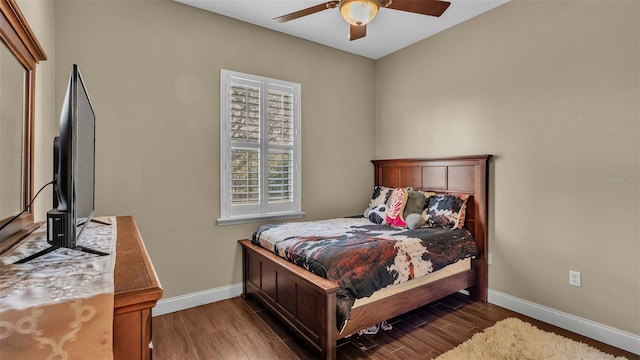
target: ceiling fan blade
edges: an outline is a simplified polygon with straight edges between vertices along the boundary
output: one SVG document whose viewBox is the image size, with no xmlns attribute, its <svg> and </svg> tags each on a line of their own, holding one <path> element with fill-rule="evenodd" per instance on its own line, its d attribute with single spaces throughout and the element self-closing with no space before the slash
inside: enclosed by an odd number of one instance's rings
<svg viewBox="0 0 640 360">
<path fill-rule="evenodd" d="M 354 26 L 356 25 L 350 25 L 349 41 L 353 41 L 362 38 L 366 36 L 366 25 Z"/>
<path fill-rule="evenodd" d="M 289 14 L 274 18 L 275 21 L 280 22 L 285 22 L 296 19 L 301 17 L 319 12 L 328 9 L 337 7 L 339 1 L 331 1 L 311 7 L 298 11 Z"/>
<path fill-rule="evenodd" d="M 441 16 L 444 12 L 449 6 L 450 2 L 446 1 L 432 0 L 393 0 L 386 8 L 421 14 L 433 16 L 437 17 Z"/>
</svg>

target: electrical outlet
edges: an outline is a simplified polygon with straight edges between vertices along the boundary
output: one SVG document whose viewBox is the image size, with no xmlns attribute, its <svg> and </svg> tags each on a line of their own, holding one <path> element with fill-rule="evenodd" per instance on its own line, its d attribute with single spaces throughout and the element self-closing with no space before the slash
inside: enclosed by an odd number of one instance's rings
<svg viewBox="0 0 640 360">
<path fill-rule="evenodd" d="M 581 287 L 581 272 L 570 270 L 569 273 L 569 284 L 573 286 L 580 287 Z"/>
</svg>

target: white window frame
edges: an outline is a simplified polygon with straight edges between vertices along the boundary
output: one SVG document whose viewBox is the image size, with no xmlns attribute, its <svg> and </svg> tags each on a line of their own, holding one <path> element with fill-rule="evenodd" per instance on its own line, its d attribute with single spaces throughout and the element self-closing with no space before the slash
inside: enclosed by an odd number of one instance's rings
<svg viewBox="0 0 640 360">
<path fill-rule="evenodd" d="M 220 217 L 217 221 L 217 225 L 227 225 L 261 221 L 300 218 L 304 216 L 301 207 L 301 84 L 259 76 L 221 69 L 220 76 Z M 260 91 L 260 139 L 258 144 L 247 145 L 247 149 L 258 149 L 260 153 L 260 199 L 258 204 L 240 205 L 233 205 L 231 199 L 231 157 L 232 151 L 231 130 L 231 84 L 246 84 L 259 85 Z M 267 149 L 278 149 L 278 145 L 269 145 L 266 140 L 267 122 L 265 114 L 267 114 L 267 101 L 262 101 L 268 92 L 267 89 L 283 89 L 290 90 L 293 95 L 293 144 L 290 148 L 293 154 L 292 195 L 292 201 L 284 203 L 269 203 L 267 191 L 268 183 L 264 169 L 267 169 Z"/>
</svg>

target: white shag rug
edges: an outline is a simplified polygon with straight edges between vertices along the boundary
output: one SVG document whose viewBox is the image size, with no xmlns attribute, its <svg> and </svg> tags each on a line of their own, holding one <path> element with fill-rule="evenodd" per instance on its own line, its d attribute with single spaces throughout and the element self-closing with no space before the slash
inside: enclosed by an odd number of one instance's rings
<svg viewBox="0 0 640 360">
<path fill-rule="evenodd" d="M 615 357 L 582 343 L 563 337 L 559 335 L 541 330 L 530 324 L 515 318 L 507 318 L 486 329 L 482 332 L 476 334 L 470 339 L 453 349 L 439 356 L 435 360 L 462 360 L 466 359 L 481 360 L 569 360 L 573 359 L 588 360 L 627 360 L 623 357 Z"/>
</svg>

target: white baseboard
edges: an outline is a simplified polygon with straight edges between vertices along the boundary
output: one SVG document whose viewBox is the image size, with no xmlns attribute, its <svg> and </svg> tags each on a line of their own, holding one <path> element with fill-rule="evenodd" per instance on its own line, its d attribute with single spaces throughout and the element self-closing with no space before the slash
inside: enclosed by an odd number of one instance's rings
<svg viewBox="0 0 640 360">
<path fill-rule="evenodd" d="M 538 304 L 490 289 L 488 301 L 491 303 L 545 322 L 610 345 L 640 355 L 640 336 L 623 331 Z M 153 316 L 157 316 L 239 296 L 242 292 L 242 282 L 218 288 L 205 290 L 193 293 L 165 299 L 161 299 L 153 309 Z"/>
<path fill-rule="evenodd" d="M 613 328 L 609 326 L 579 317 L 522 299 L 490 289 L 488 301 L 491 303 L 570 331 L 633 353 L 640 355 L 640 336 Z"/>
<path fill-rule="evenodd" d="M 165 299 L 159 300 L 157 304 L 152 310 L 153 316 L 158 316 L 206 304 L 240 296 L 242 292 L 242 283 L 238 283 L 227 286 L 211 289 Z"/>
</svg>

